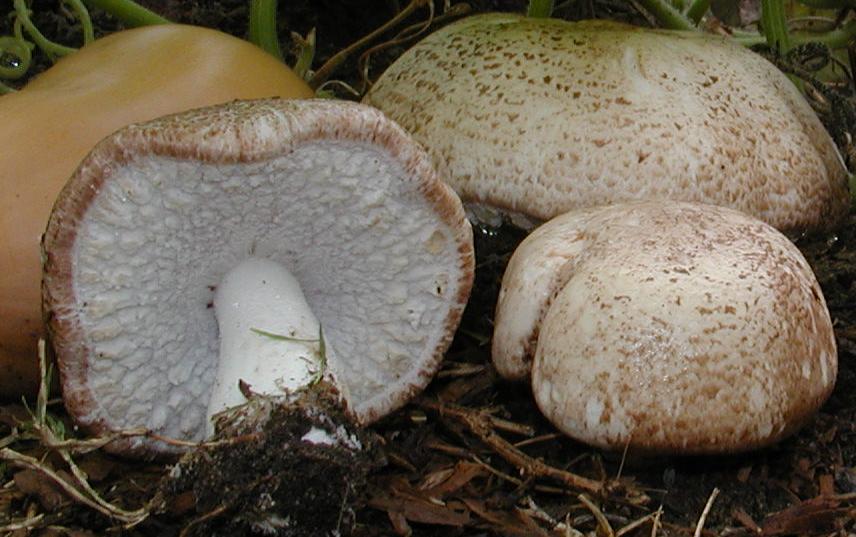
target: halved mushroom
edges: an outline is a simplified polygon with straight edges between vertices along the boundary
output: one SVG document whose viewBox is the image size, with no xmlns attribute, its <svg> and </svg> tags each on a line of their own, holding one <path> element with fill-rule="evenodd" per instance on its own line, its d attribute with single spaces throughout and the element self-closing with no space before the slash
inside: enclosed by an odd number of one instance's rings
<svg viewBox="0 0 856 537">
<path fill-rule="evenodd" d="M 685 203 L 638 202 L 571 212 L 549 221 L 526 238 L 514 254 L 504 276 L 496 316 L 492 358 L 500 374 L 520 380 L 529 376 L 538 407 L 560 430 L 577 439 L 603 448 L 619 450 L 628 445 L 633 453 L 671 453 L 690 454 L 736 452 L 768 445 L 796 431 L 820 406 L 832 392 L 837 370 L 837 354 L 830 316 L 812 270 L 795 246 L 771 226 L 731 209 Z"/>
<path fill-rule="evenodd" d="M 427 148 L 440 174 L 466 202 L 481 203 L 544 220 L 574 209 L 642 199 L 669 199 L 707 203 L 741 210 L 786 231 L 833 226 L 846 212 L 849 202 L 846 170 L 832 140 L 792 82 L 766 60 L 725 38 L 697 33 L 648 30 L 606 21 L 571 22 L 506 14 L 488 14 L 466 18 L 437 31 L 408 50 L 381 76 L 364 101 L 381 109 Z"/>
<path fill-rule="evenodd" d="M 212 403 L 212 414 L 252 393 L 295 393 L 320 378 L 332 385 L 360 424 L 367 424 L 400 407 L 427 384 L 439 366 L 469 294 L 473 273 L 472 234 L 457 196 L 437 178 L 424 152 L 399 128 L 371 107 L 340 102 L 263 100 L 206 108 L 125 128 L 101 142 L 83 162 L 57 200 L 44 239 L 44 300 L 68 412 L 94 434 L 139 426 L 172 438 L 200 440 L 205 436 L 208 408 L 216 381 L 228 392 Z M 147 437 L 115 444 L 116 450 L 153 454 L 175 449 Z M 316 320 L 288 322 L 289 309 L 295 318 L 313 316 Z"/>
</svg>

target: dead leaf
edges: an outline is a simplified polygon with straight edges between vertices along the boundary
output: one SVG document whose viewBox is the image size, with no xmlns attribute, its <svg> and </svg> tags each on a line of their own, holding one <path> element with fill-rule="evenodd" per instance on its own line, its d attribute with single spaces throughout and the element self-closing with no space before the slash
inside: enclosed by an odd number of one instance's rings
<svg viewBox="0 0 856 537">
<path fill-rule="evenodd" d="M 757 524 L 751 516 L 742 509 L 743 508 L 738 507 L 733 510 L 732 513 L 733 518 L 746 528 L 750 530 L 755 533 L 761 533 L 762 531 L 761 527 Z"/>
<path fill-rule="evenodd" d="M 394 492 L 395 496 L 376 496 L 370 499 L 369 506 L 390 513 L 400 513 L 409 521 L 427 524 L 461 527 L 470 522 L 469 513 L 456 511 L 443 504 L 432 502 L 418 497 L 401 495 Z"/>
<path fill-rule="evenodd" d="M 405 517 L 401 512 L 395 511 L 387 511 L 387 514 L 390 521 L 396 534 L 403 537 L 410 537 L 412 534 L 412 529 L 409 525 Z"/>
<path fill-rule="evenodd" d="M 549 533 L 545 529 L 541 527 L 525 513 L 516 508 L 510 512 L 505 510 L 499 511 L 489 509 L 483 501 L 474 499 L 463 499 L 464 503 L 469 507 L 472 512 L 495 527 L 495 532 L 500 535 L 511 537 L 549 537 Z"/>
<path fill-rule="evenodd" d="M 35 497 L 46 511 L 51 512 L 55 512 L 69 500 L 60 487 L 44 474 L 36 470 L 23 470 L 14 474 L 13 479 L 18 489 L 25 494 Z M 57 473 L 69 481 L 73 482 L 71 476 L 64 471 L 60 470 Z"/>
<path fill-rule="evenodd" d="M 424 489 L 425 493 L 433 497 L 442 499 L 448 495 L 459 490 L 476 477 L 487 473 L 482 466 L 477 464 L 465 461 L 461 461 L 456 464 L 451 474 L 447 474 L 445 479 L 437 483 L 430 488 Z"/>
<path fill-rule="evenodd" d="M 816 533 L 833 529 L 837 509 L 839 502 L 822 497 L 818 497 L 792 506 L 769 516 L 762 523 L 762 535 L 766 537 L 810 533 Z"/>
</svg>

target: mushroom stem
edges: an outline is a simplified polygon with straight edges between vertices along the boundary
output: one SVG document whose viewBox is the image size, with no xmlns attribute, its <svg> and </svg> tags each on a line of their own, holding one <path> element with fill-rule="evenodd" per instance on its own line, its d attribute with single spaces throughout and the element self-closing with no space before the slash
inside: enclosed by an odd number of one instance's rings
<svg viewBox="0 0 856 537">
<path fill-rule="evenodd" d="M 247 401 L 239 385 L 242 381 L 256 394 L 277 395 L 292 393 L 310 385 L 323 374 L 323 361 L 319 321 L 312 312 L 295 277 L 283 266 L 270 260 L 252 257 L 243 261 L 226 274 L 216 291 L 214 306 L 220 333 L 220 349 L 217 375 L 208 408 L 208 433 L 213 433 L 212 416 L 226 409 L 242 404 Z"/>
</svg>

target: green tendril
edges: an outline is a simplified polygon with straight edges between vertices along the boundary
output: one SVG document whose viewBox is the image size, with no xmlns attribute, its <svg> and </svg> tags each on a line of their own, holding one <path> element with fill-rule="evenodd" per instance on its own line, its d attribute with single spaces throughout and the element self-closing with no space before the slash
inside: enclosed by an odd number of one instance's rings
<svg viewBox="0 0 856 537">
<path fill-rule="evenodd" d="M 17 80 L 23 77 L 29 69 L 31 62 L 31 51 L 30 44 L 23 40 L 16 37 L 8 36 L 0 37 L 0 79 L 9 80 Z"/>
<path fill-rule="evenodd" d="M 130 0 L 85 0 L 85 3 L 91 8 L 96 8 L 106 12 L 120 20 L 125 25 L 129 27 L 136 27 L 163 24 L 169 24 L 171 21 L 144 7 Z"/>
<path fill-rule="evenodd" d="M 84 45 L 93 42 L 95 39 L 93 25 L 88 11 L 81 0 L 63 0 L 63 3 L 67 4 L 72 10 L 80 23 L 83 31 L 83 41 Z"/>
<path fill-rule="evenodd" d="M 249 41 L 258 46 L 281 61 L 284 59 L 280 48 L 277 30 L 277 0 L 252 0 L 250 4 L 249 29 Z"/>
<path fill-rule="evenodd" d="M 527 9 L 527 17 L 538 18 L 547 18 L 551 17 L 554 8 L 554 4 L 553 0 L 530 0 Z"/>
<path fill-rule="evenodd" d="M 39 49 L 40 49 L 53 61 L 60 57 L 70 54 L 78 50 L 72 47 L 68 47 L 51 41 L 44 36 L 38 29 L 31 20 L 29 16 L 29 11 L 25 0 L 14 0 L 13 6 L 17 19 L 23 28 Z"/>
</svg>

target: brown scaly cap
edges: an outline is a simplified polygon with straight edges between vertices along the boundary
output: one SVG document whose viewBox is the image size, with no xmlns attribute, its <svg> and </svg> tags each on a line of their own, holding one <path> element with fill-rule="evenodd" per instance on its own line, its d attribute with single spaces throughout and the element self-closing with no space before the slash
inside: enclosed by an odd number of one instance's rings
<svg viewBox="0 0 856 537">
<path fill-rule="evenodd" d="M 846 170 L 832 140 L 792 82 L 766 60 L 730 40 L 700 33 L 645 30 L 605 21 L 571 22 L 506 14 L 472 16 L 435 32 L 403 54 L 379 79 L 364 101 L 381 109 L 427 148 L 440 174 L 466 202 L 479 202 L 545 220 L 569 210 L 640 199 L 669 199 L 707 203 L 742 210 L 786 232 L 833 227 L 846 212 L 849 202 Z"/>
<path fill-rule="evenodd" d="M 430 382 L 453 336 L 471 288 L 474 266 L 471 231 L 457 196 L 438 179 L 426 155 L 405 132 L 370 107 L 345 102 L 261 100 L 200 109 L 125 128 L 102 141 L 82 163 L 57 200 L 43 242 L 44 260 L 43 301 L 69 413 L 93 434 L 141 426 L 172 438 L 201 439 L 207 395 L 217 365 L 217 325 L 209 302 L 221 276 L 240 260 L 251 254 L 281 262 L 296 276 L 330 343 L 328 362 L 349 407 L 363 424 L 372 422 L 401 406 Z M 163 444 L 137 439 L 118 447 L 142 453 L 164 450 Z"/>
<path fill-rule="evenodd" d="M 606 449 L 621 450 L 628 446 L 632 453 L 697 454 L 738 452 L 773 444 L 801 427 L 831 394 L 837 373 L 837 354 L 832 325 L 821 290 L 807 262 L 793 244 L 771 226 L 733 210 L 714 206 L 684 203 L 636 202 L 567 213 L 544 224 L 525 239 L 508 264 L 498 303 L 493 344 L 493 360 L 500 372 L 515 379 L 530 376 L 538 408 L 561 430 L 574 438 Z"/>
</svg>

